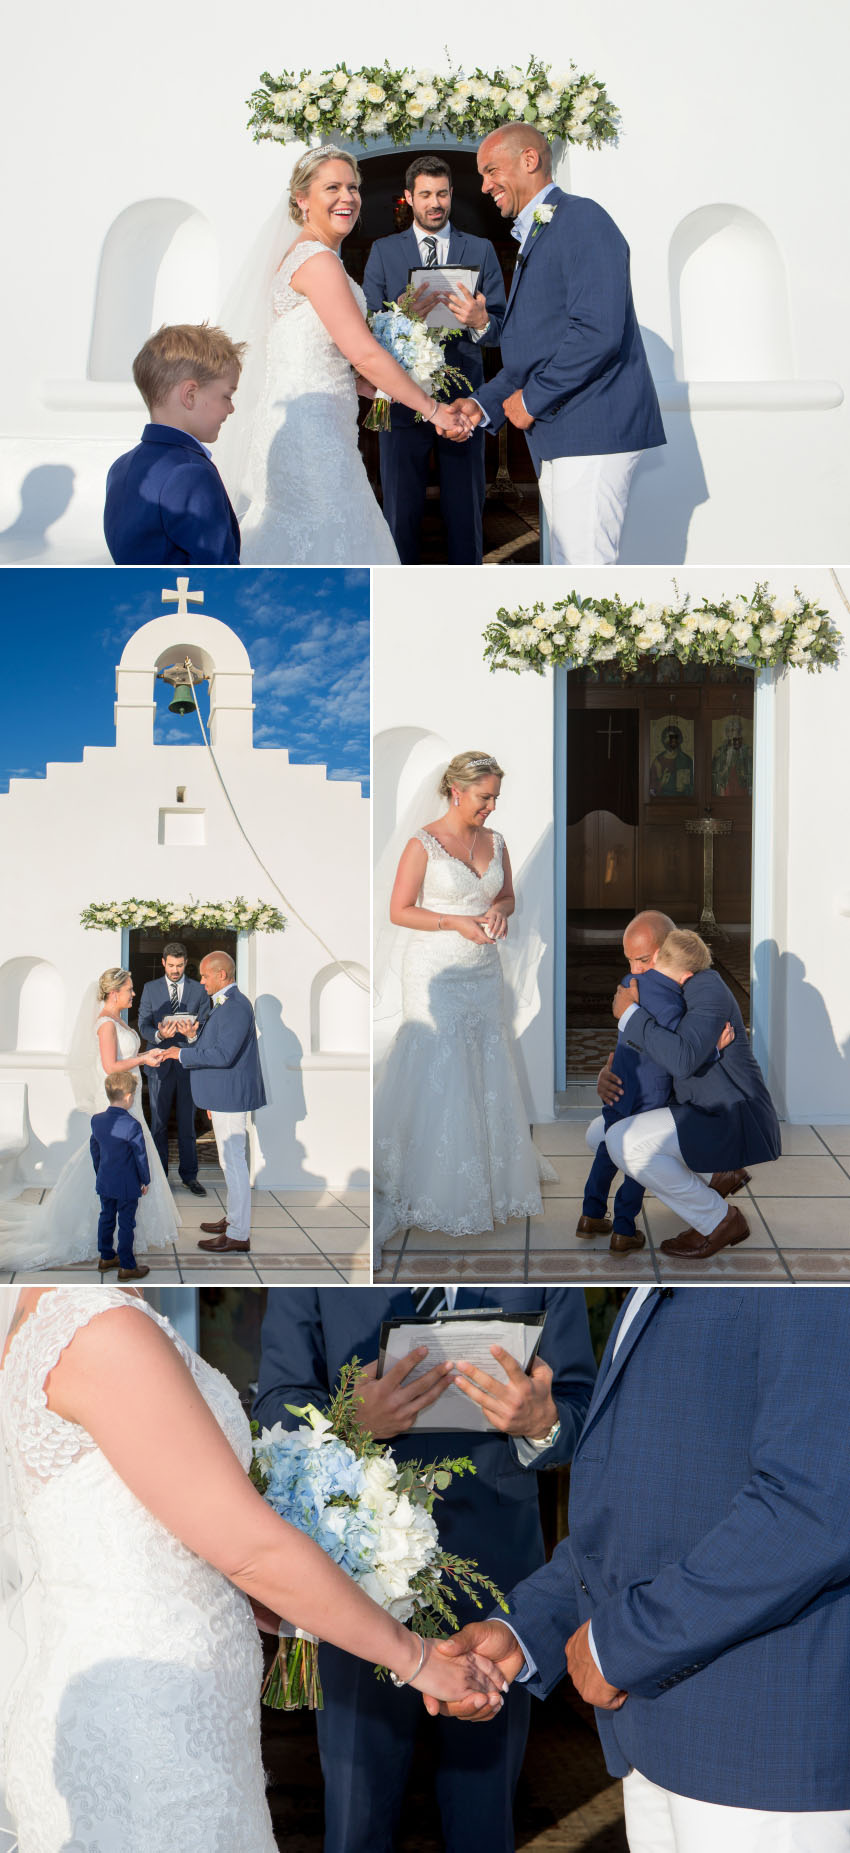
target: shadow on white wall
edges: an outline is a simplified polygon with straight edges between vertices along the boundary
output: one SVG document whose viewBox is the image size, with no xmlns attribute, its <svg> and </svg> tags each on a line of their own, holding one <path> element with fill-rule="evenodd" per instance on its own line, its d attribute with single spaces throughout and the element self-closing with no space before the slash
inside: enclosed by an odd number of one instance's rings
<svg viewBox="0 0 850 1853">
<path fill-rule="evenodd" d="M 311 1053 L 368 1054 L 370 1045 L 370 1002 L 369 975 L 364 965 L 351 961 L 344 961 L 342 967 L 336 963 L 327 965 L 318 972 L 312 982 L 310 1002 Z M 348 973 L 359 979 L 366 989 L 352 983 Z"/>
<path fill-rule="evenodd" d="M 0 1052 L 58 1052 L 63 1046 L 65 988 L 61 975 L 50 962 L 32 957 L 20 957 L 7 961 L 0 969 Z"/>
<path fill-rule="evenodd" d="M 678 380 L 703 381 L 783 380 L 793 377 L 794 371 L 787 279 L 782 255 L 772 232 L 755 214 L 740 206 L 718 203 L 701 207 L 681 220 L 670 242 L 669 261 L 674 343 L 674 374 Z"/>
</svg>

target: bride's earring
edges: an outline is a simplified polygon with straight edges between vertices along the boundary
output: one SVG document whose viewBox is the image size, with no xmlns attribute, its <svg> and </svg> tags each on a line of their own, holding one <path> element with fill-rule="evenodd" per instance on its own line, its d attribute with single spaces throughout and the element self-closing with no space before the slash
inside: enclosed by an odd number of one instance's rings
<svg viewBox="0 0 850 1853">
<path fill-rule="evenodd" d="M 454 797 L 454 807 L 458 807 L 459 803 L 459 799 L 456 794 Z"/>
</svg>

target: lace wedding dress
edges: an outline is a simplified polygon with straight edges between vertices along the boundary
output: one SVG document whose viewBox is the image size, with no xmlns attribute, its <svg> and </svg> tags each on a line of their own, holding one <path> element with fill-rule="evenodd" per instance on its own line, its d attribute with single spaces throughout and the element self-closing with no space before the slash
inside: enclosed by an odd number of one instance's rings
<svg viewBox="0 0 850 1853">
<path fill-rule="evenodd" d="M 40 1629 L 7 1703 L 5 1746 L 7 1800 L 18 1831 L 20 1853 L 254 1853 L 276 1853 L 260 1760 L 259 1718 L 262 1654 L 249 1600 L 218 1571 L 181 1544 L 132 1494 L 85 1431 L 48 1410 L 44 1385 L 65 1347 L 94 1315 L 117 1306 L 131 1309 L 124 1317 L 150 1317 L 168 1334 L 243 1467 L 251 1463 L 250 1427 L 230 1382 L 188 1349 L 165 1319 L 115 1288 L 86 1287 L 46 1293 L 11 1339 L 0 1381 L 0 1438 L 9 1463 L 15 1517 L 35 1560 Z"/>
<path fill-rule="evenodd" d="M 505 1019 L 501 963 L 497 946 L 477 944 L 452 931 L 429 933 L 412 931 L 403 966 L 403 1022 L 387 1055 L 375 1095 L 375 1220 L 378 1245 L 399 1227 L 415 1226 L 456 1236 L 483 1233 L 508 1219 L 541 1212 L 540 1178 L 556 1175 L 533 1145 L 513 1059 L 512 1040 Z M 500 893 L 503 883 L 503 840 L 494 830 L 491 863 L 482 877 L 423 829 L 415 835 L 427 852 L 427 867 L 418 905 L 434 912 L 480 916 Z"/>
<path fill-rule="evenodd" d="M 292 288 L 291 275 L 308 258 L 329 249 L 319 241 L 300 241 L 283 260 L 272 285 L 273 320 L 267 347 L 265 384 L 253 429 L 247 479 L 252 501 L 241 523 L 243 564 L 398 564 L 397 550 L 372 490 L 358 447 L 358 402 L 354 373 L 307 298 Z M 365 316 L 365 296 L 351 278 L 350 287 Z"/>
<path fill-rule="evenodd" d="M 17 1270 L 66 1265 L 97 1257 L 97 1226 L 101 1205 L 95 1189 L 95 1174 L 87 1136 L 64 1166 L 55 1185 L 40 1206 L 0 1204 L 0 1269 Z M 134 1243 L 136 1255 L 171 1244 L 181 1221 L 141 1108 L 141 1085 L 130 1110 L 142 1125 L 151 1177 L 149 1188 L 138 1204 Z M 99 1016 L 93 1029 L 92 1076 L 87 1112 L 101 1112 L 109 1106 L 97 1032 L 101 1021 L 115 1024 L 119 1061 L 136 1055 L 140 1047 L 140 1037 L 120 1019 Z"/>
</svg>

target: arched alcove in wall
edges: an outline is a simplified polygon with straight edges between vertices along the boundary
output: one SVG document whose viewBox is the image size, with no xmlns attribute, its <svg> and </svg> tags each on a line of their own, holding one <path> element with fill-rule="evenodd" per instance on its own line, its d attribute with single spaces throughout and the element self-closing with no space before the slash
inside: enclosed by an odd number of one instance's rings
<svg viewBox="0 0 850 1853">
<path fill-rule="evenodd" d="M 367 1054 L 370 1046 L 370 1009 L 369 974 L 359 962 L 347 961 L 343 966 L 331 964 L 321 969 L 313 980 L 310 999 L 311 1053 Z M 361 980 L 360 986 L 352 983 L 348 973 Z"/>
<path fill-rule="evenodd" d="M 56 1052 L 63 1047 L 65 993 L 62 977 L 50 962 L 32 957 L 20 957 L 6 962 L 0 969 L 0 1052 Z"/>
<path fill-rule="evenodd" d="M 187 201 L 157 198 L 138 201 L 123 210 L 108 229 L 101 253 L 88 366 L 89 379 L 119 381 L 129 378 L 133 358 L 150 333 L 164 323 L 196 323 L 214 318 L 218 284 L 218 256 L 215 238 L 208 220 Z"/>
<path fill-rule="evenodd" d="M 674 340 L 674 366 L 677 379 L 696 381 L 786 380 L 795 375 L 787 281 L 783 256 L 769 227 L 751 211 L 736 205 L 717 203 L 702 207 L 681 221 L 671 239 L 669 259 Z"/>
</svg>

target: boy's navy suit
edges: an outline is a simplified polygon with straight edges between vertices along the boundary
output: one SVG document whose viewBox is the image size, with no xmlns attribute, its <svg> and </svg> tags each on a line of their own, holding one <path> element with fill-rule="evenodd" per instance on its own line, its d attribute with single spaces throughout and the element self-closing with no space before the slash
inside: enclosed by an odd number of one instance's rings
<svg viewBox="0 0 850 1853">
<path fill-rule="evenodd" d="M 142 1186 L 150 1184 L 150 1173 L 142 1126 L 138 1119 L 124 1107 L 112 1104 L 104 1111 L 94 1115 L 91 1121 L 90 1151 L 96 1174 L 96 1189 L 102 1203 L 98 1226 L 98 1248 L 102 1257 L 113 1254 L 113 1238 L 117 1219 L 118 1226 L 117 1243 L 119 1259 L 123 1268 L 134 1267 L 133 1244 L 136 1211 Z"/>
<path fill-rule="evenodd" d="M 474 1557 L 502 1589 L 543 1562 L 536 1468 L 568 1463 L 588 1405 L 595 1374 L 583 1294 L 575 1289 L 460 1289 L 456 1310 L 499 1306 L 505 1311 L 547 1311 L 539 1355 L 553 1368 L 552 1394 L 562 1424 L 559 1436 L 529 1467 L 521 1464 L 514 1439 L 496 1432 L 416 1432 L 394 1436 L 388 1444 L 399 1461 L 468 1453 L 476 1468 L 476 1476 L 455 1480 L 436 1510 L 442 1544 L 454 1554 Z M 372 1666 L 325 1645 L 319 1654 L 326 1706 L 316 1719 L 326 1788 L 326 1853 L 388 1853 L 394 1845 L 414 1743 L 423 1710 L 420 1696 L 377 1681 Z M 415 1300 L 408 1289 L 359 1288 L 351 1290 L 281 1289 L 270 1295 L 264 1323 L 256 1417 L 265 1426 L 298 1424 L 286 1404 L 326 1406 L 344 1364 L 355 1355 L 365 1364 L 376 1356 L 382 1320 L 415 1315 Z M 524 1694 L 515 1687 L 497 1720 L 478 1729 L 451 1719 L 437 1719 L 438 1753 L 436 1784 L 447 1846 L 507 1853 L 513 1848 L 512 1798 L 525 1747 L 529 1706 Z M 464 1621 L 486 1613 L 460 1603 Z"/>
<path fill-rule="evenodd" d="M 165 1061 L 158 1067 L 146 1068 L 151 1114 L 151 1132 L 164 1172 L 168 1171 L 168 1126 L 172 1105 L 176 1097 L 179 1158 L 178 1165 L 180 1178 L 186 1183 L 197 1177 L 198 1163 L 191 1082 L 176 1061 Z M 138 1031 L 148 1048 L 186 1047 L 188 1039 L 180 1033 L 157 1044 L 157 1030 L 161 1019 L 174 1013 L 169 982 L 164 978 L 147 982 L 143 987 L 138 1016 Z M 182 997 L 177 1011 L 196 1016 L 202 1027 L 211 1009 L 209 996 L 200 983 L 184 975 L 182 982 Z"/>
<path fill-rule="evenodd" d="M 538 476 L 541 462 L 567 456 L 602 455 L 645 450 L 666 443 L 657 399 L 632 299 L 628 245 L 609 215 L 593 201 L 566 193 L 554 185 L 545 198 L 544 209 L 555 208 L 550 222 L 531 227 L 518 258 L 501 330 L 502 370 L 474 394 L 496 432 L 506 420 L 502 402 L 518 389 L 534 422 L 524 434 Z"/>
<path fill-rule="evenodd" d="M 234 983 L 217 995 L 220 1001 L 213 1005 L 195 1043 L 182 1046 L 179 1058 L 180 1066 L 190 1070 L 192 1094 L 196 1106 L 223 1113 L 246 1112 L 266 1104 L 253 1008 Z"/>
<path fill-rule="evenodd" d="M 115 460 L 108 473 L 104 522 L 105 538 L 114 563 L 121 565 L 239 564 L 241 531 L 220 475 L 204 447 L 188 433 L 165 425 L 148 423 L 136 448 Z"/>
<path fill-rule="evenodd" d="M 602 1109 L 606 1131 L 613 1123 L 639 1112 L 668 1104 L 672 1091 L 671 1076 L 651 1056 L 630 1046 L 624 1035 L 619 1035 L 612 1063 L 612 1072 L 623 1083 L 623 1093 L 617 1102 Z M 641 1000 L 656 1022 L 673 1030 L 681 1020 L 685 1007 L 681 985 L 661 972 L 650 968 L 636 979 Z M 618 1166 L 610 1159 L 604 1139 L 597 1148 L 585 1188 L 582 1212 L 586 1217 L 601 1218 L 605 1216 L 610 1188 Z M 614 1199 L 613 1230 L 618 1233 L 632 1234 L 644 1198 L 644 1187 L 626 1175 Z M 627 987 L 632 981 L 631 975 L 620 982 Z"/>
<path fill-rule="evenodd" d="M 391 431 L 379 435 L 381 481 L 384 511 L 403 564 L 417 563 L 420 553 L 420 538 L 430 455 L 436 438 L 433 428 L 425 422 L 417 424 L 412 410 L 393 404 Z M 463 445 L 436 435 L 442 517 L 446 526 L 449 564 L 480 563 L 483 547 L 482 516 L 485 488 L 483 435 L 477 432 Z M 491 325 L 481 343 L 464 333 L 446 343 L 446 357 L 466 378 L 470 385 L 452 388 L 443 397 L 450 399 L 476 391 L 484 377 L 482 348 L 498 346 L 505 305 L 504 283 L 496 252 L 488 240 L 462 232 L 451 225 L 447 263 L 478 269 L 477 289 L 484 294 Z M 423 267 L 416 231 L 412 228 L 377 240 L 372 246 L 365 269 L 363 285 L 370 314 L 397 300 L 407 287 L 410 269 Z"/>
<path fill-rule="evenodd" d="M 733 1807 L 791 1812 L 850 1809 L 850 1696 L 850 1294 L 842 1288 L 813 1291 L 723 1288 L 652 1289 L 611 1362 L 619 1322 L 612 1332 L 571 1469 L 569 1532 L 549 1563 L 511 1592 L 511 1622 L 536 1668 L 529 1688 L 543 1698 L 565 1674 L 564 1644 L 582 1622 L 592 1618 L 594 1644 L 606 1679 L 630 1695 L 620 1710 L 596 1712 L 608 1771 L 620 1778 L 631 1768 L 675 1794 Z"/>
</svg>

